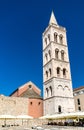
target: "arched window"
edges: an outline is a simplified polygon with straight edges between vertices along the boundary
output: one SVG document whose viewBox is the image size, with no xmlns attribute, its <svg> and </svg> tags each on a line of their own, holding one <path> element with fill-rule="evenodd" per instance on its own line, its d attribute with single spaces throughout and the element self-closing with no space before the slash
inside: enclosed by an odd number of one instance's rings
<svg viewBox="0 0 84 130">
<path fill-rule="evenodd" d="M 61 54 L 61 58 L 64 62 L 64 51 L 62 49 Z"/>
<path fill-rule="evenodd" d="M 59 104 L 58 109 L 58 113 L 61 113 L 62 112 L 61 107 Z"/>
<path fill-rule="evenodd" d="M 48 39 L 50 43 L 50 34 L 48 34 Z"/>
<path fill-rule="evenodd" d="M 49 56 L 51 59 L 51 51 L 49 49 L 48 54 L 49 52 Z"/>
<path fill-rule="evenodd" d="M 59 36 L 59 40 L 62 45 L 63 43 L 63 35 L 61 33 Z"/>
<path fill-rule="evenodd" d="M 48 54 L 46 52 L 45 56 L 47 62 L 48 60 Z"/>
<path fill-rule="evenodd" d="M 49 95 L 49 90 L 50 89 L 46 88 L 46 97 L 50 96 Z"/>
<path fill-rule="evenodd" d="M 47 46 L 47 38 L 45 38 L 45 42 Z"/>
<path fill-rule="evenodd" d="M 56 48 L 55 51 L 55 58 L 58 59 L 59 59 L 58 55 L 59 53 L 59 49 Z"/>
<path fill-rule="evenodd" d="M 61 68 L 57 67 L 57 76 L 60 76 L 60 69 Z"/>
<path fill-rule="evenodd" d="M 65 78 L 66 74 L 66 69 L 64 67 L 63 71 L 63 75 Z"/>
<path fill-rule="evenodd" d="M 50 96 L 52 96 L 52 87 L 50 85 L 49 89 L 50 87 Z"/>
<path fill-rule="evenodd" d="M 58 85 L 58 88 L 63 88 L 62 85 Z"/>
<path fill-rule="evenodd" d="M 46 71 L 46 78 L 48 78 L 48 71 Z"/>
<path fill-rule="evenodd" d="M 29 86 L 28 84 L 29 89 L 33 88 L 32 87 L 31 83 Z"/>
<path fill-rule="evenodd" d="M 54 36 L 54 42 L 58 43 L 57 42 L 57 33 L 55 31 Z"/>
<path fill-rule="evenodd" d="M 49 68 L 49 74 L 51 78 L 51 68 Z"/>
<path fill-rule="evenodd" d="M 63 93 L 63 89 L 64 90 L 62 85 L 58 85 L 57 89 L 61 92 L 62 91 Z"/>
<path fill-rule="evenodd" d="M 70 92 L 70 88 L 68 86 L 64 86 L 64 90 L 68 92 L 69 90 Z M 68 94 L 68 93 L 67 92 L 67 94 Z"/>
</svg>

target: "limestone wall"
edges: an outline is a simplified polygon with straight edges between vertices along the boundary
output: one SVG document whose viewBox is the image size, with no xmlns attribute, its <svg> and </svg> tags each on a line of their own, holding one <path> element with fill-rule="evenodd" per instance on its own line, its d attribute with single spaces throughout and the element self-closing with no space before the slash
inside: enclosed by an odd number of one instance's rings
<svg viewBox="0 0 84 130">
<path fill-rule="evenodd" d="M 17 97 L 19 98 L 15 97 L 8 97 L 1 95 L 0 98 L 0 115 L 5 114 L 14 115 L 27 114 L 28 114 L 28 98 L 21 98 Z"/>
</svg>

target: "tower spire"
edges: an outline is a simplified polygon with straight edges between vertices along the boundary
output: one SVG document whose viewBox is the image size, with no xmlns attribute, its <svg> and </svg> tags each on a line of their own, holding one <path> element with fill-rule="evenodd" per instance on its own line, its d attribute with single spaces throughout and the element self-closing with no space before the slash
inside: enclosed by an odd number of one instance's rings
<svg viewBox="0 0 84 130">
<path fill-rule="evenodd" d="M 57 26 L 57 22 L 53 11 L 52 11 L 50 19 L 49 24 L 56 24 Z"/>
</svg>

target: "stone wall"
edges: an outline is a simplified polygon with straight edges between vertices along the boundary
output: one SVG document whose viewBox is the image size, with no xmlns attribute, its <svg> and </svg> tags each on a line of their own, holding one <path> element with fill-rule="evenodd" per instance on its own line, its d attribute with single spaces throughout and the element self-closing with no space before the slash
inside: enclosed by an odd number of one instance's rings
<svg viewBox="0 0 84 130">
<path fill-rule="evenodd" d="M 8 115 L 6 114 L 13 115 L 17 115 L 26 114 L 27 116 L 28 112 L 28 98 L 24 98 L 18 97 L 19 98 L 15 97 L 8 97 L 1 95 L 0 98 L 0 115 L 4 114 Z"/>
</svg>

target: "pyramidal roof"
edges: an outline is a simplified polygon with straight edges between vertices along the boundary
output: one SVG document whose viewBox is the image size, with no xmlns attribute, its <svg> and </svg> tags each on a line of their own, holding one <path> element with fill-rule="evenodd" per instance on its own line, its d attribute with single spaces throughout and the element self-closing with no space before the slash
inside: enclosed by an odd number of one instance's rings
<svg viewBox="0 0 84 130">
<path fill-rule="evenodd" d="M 56 24 L 57 25 L 58 24 L 55 17 L 54 12 L 52 11 L 50 19 L 49 24 Z"/>
</svg>

